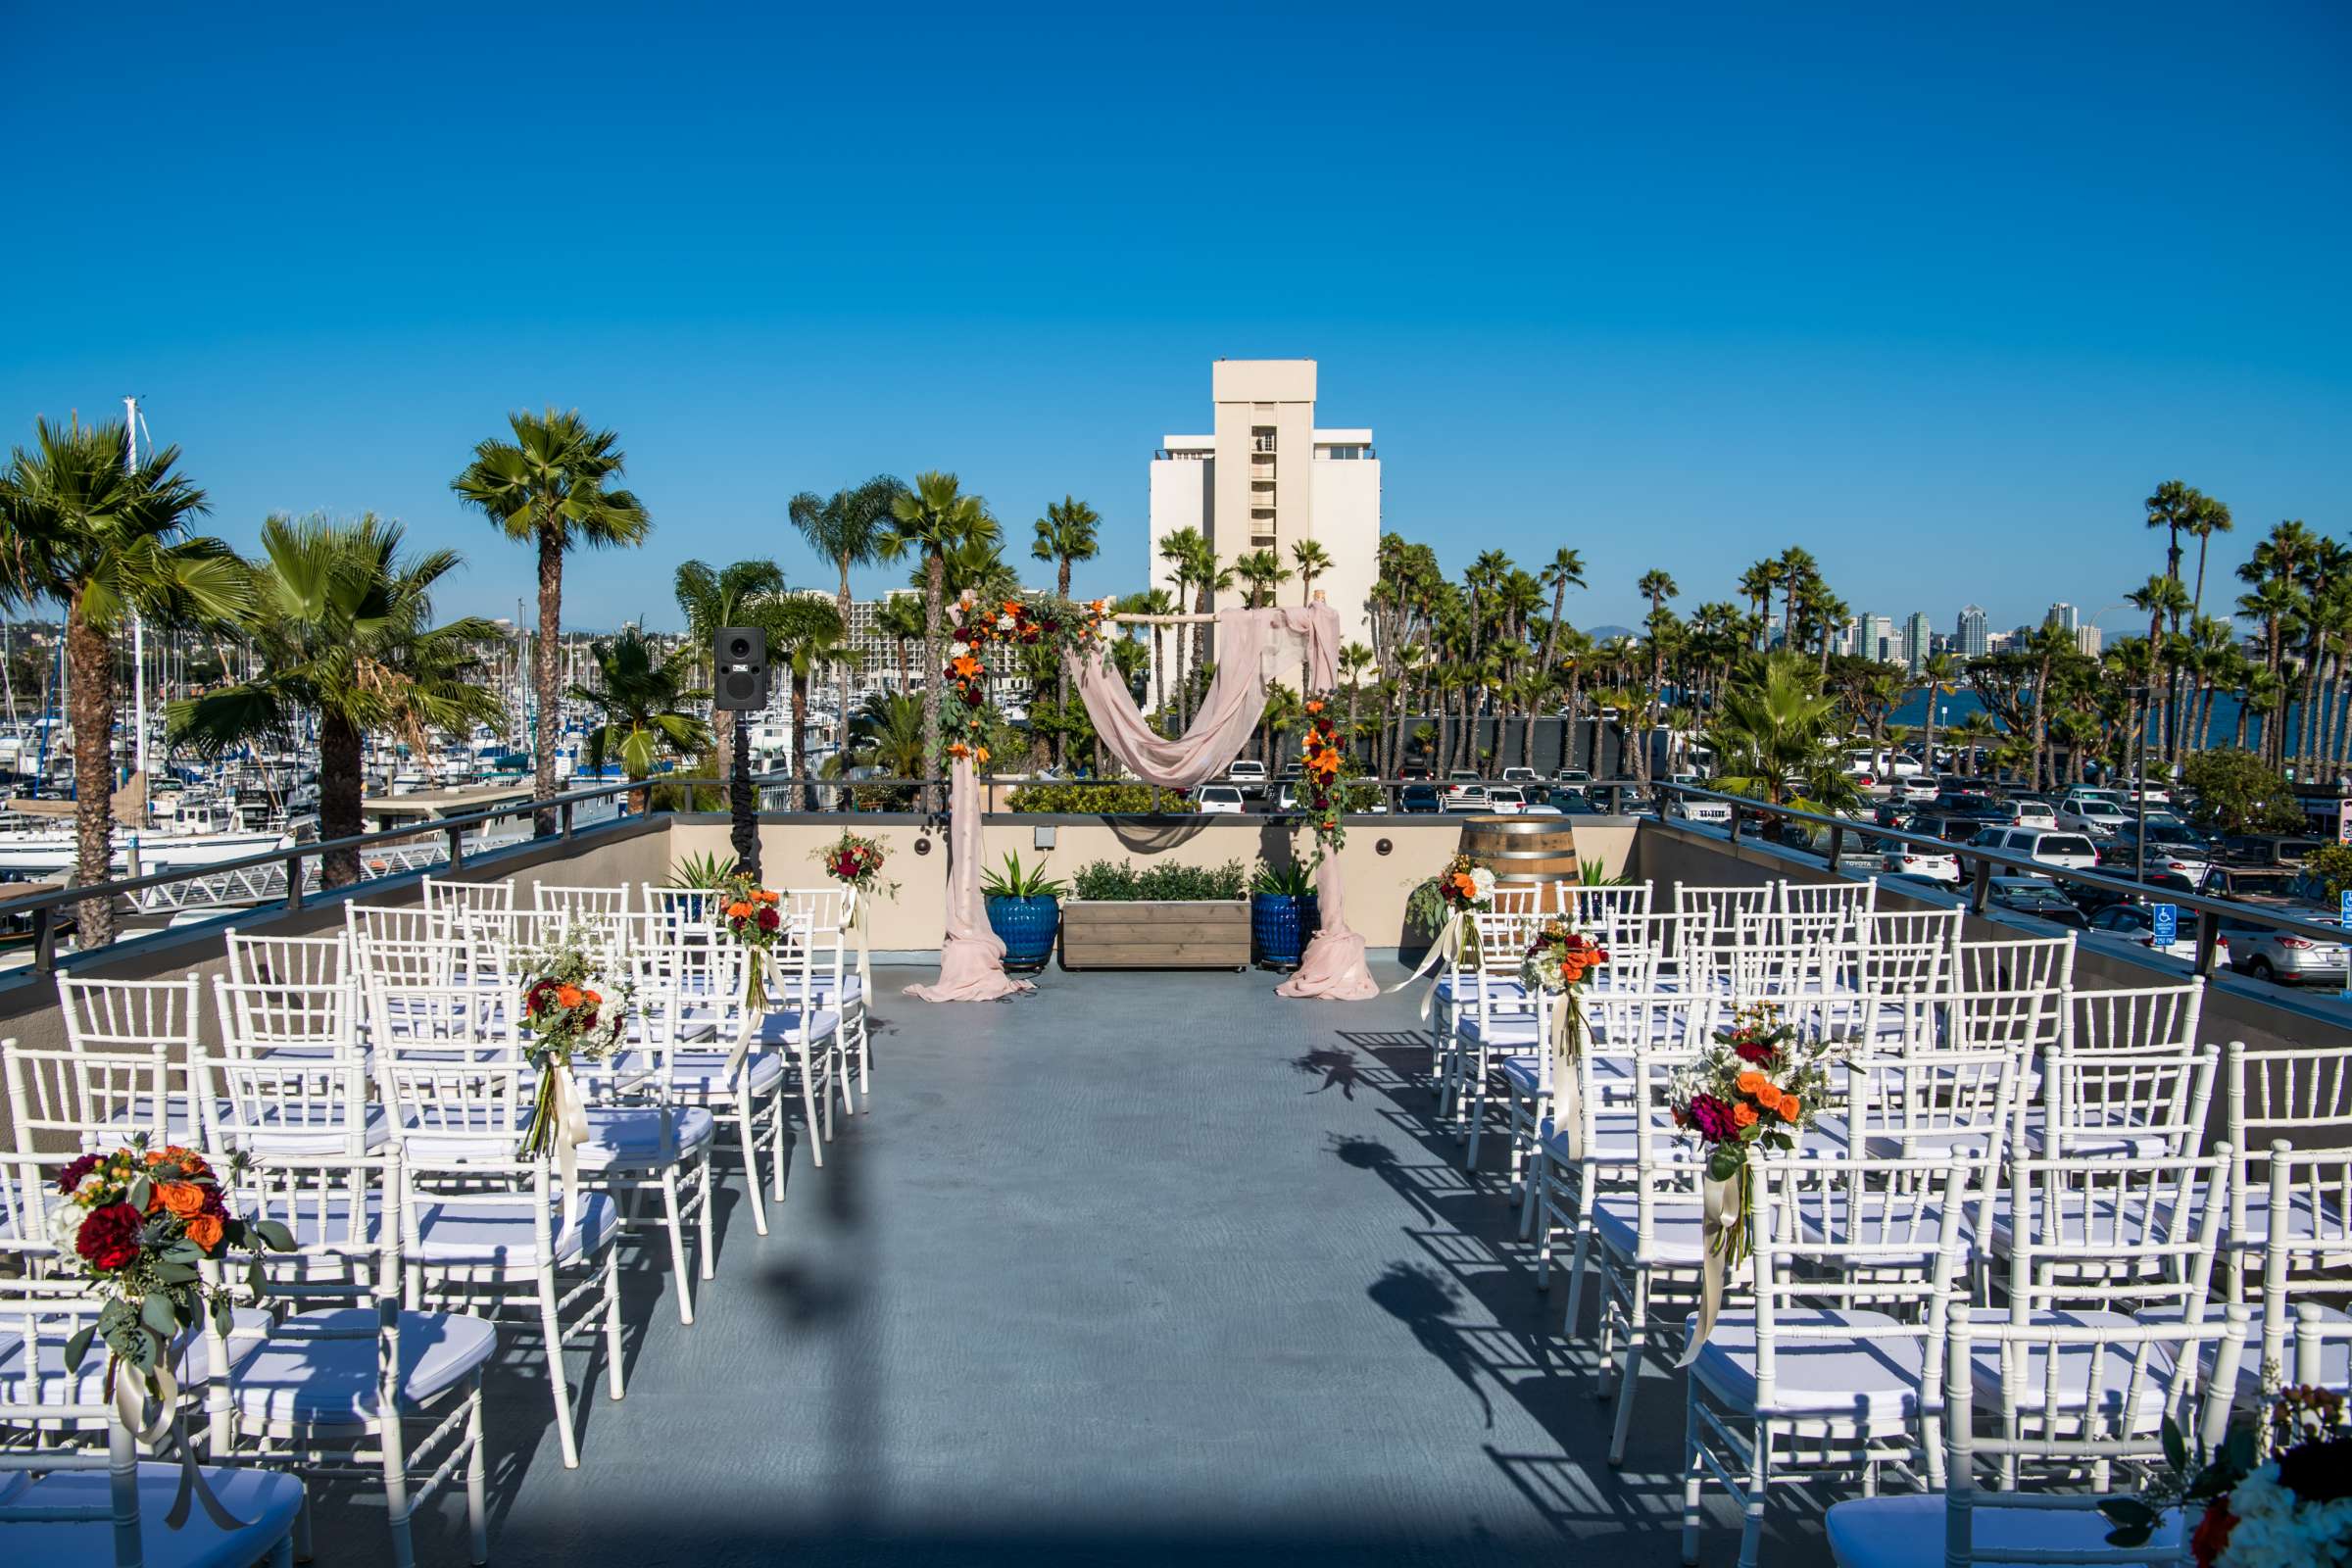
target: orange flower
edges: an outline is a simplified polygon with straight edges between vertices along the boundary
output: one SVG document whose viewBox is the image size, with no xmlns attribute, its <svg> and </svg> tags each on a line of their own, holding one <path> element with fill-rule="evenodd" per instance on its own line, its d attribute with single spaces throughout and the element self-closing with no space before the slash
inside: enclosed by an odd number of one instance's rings
<svg viewBox="0 0 2352 1568">
<path fill-rule="evenodd" d="M 582 993 L 583 1001 L 591 1006 L 600 1005 L 603 999 L 600 993 L 592 989 L 584 989 Z"/>
<path fill-rule="evenodd" d="M 1452 880 L 1455 890 L 1465 898 L 1474 898 L 1476 893 L 1476 883 L 1468 873 L 1455 873 Z"/>
<path fill-rule="evenodd" d="M 948 748 L 949 755 L 956 759 L 963 759 L 969 755 L 969 749 L 963 742 L 953 742 Z"/>
<path fill-rule="evenodd" d="M 984 765 L 988 762 L 990 755 L 986 747 L 978 747 L 975 752 L 975 760 L 977 764 Z"/>
<path fill-rule="evenodd" d="M 1751 1070 L 1740 1072 L 1736 1081 L 1737 1090 L 1742 1095 L 1760 1096 L 1760 1091 L 1769 1086 L 1769 1082 L 1761 1073 Z"/>
<path fill-rule="evenodd" d="M 183 1228 L 188 1239 L 209 1253 L 220 1244 L 224 1232 L 220 1216 L 201 1212 L 187 1218 Z"/>
<path fill-rule="evenodd" d="M 950 668 L 957 677 L 967 679 L 975 678 L 982 672 L 983 666 L 976 660 L 968 656 L 960 656 L 952 662 Z"/>
<path fill-rule="evenodd" d="M 1803 1107 L 1800 1100 L 1795 1095 L 1783 1095 L 1776 1111 L 1784 1122 L 1793 1123 L 1801 1116 Z"/>
<path fill-rule="evenodd" d="M 1752 1124 L 1759 1118 L 1755 1108 L 1744 1101 L 1734 1102 L 1732 1113 L 1735 1125 L 1743 1128 Z"/>
<path fill-rule="evenodd" d="M 1340 763 L 1336 754 L 1326 752 L 1317 755 L 1309 764 L 1312 771 L 1326 777 L 1334 776 L 1338 772 Z"/>
<path fill-rule="evenodd" d="M 753 906 L 748 903 L 738 901 L 727 906 L 725 912 L 729 918 L 740 919 L 749 917 L 753 911 Z"/>
<path fill-rule="evenodd" d="M 754 895 L 758 903 L 768 905 L 773 905 L 779 903 L 779 895 L 773 890 L 760 890 Z"/>
<path fill-rule="evenodd" d="M 1305 712 L 1311 715 L 1322 713 L 1325 705 L 1319 700 L 1311 700 L 1305 706 Z"/>
<path fill-rule="evenodd" d="M 577 1007 L 582 1000 L 582 993 L 579 988 L 567 984 L 560 987 L 557 994 L 557 999 L 560 1005 L 565 1008 Z"/>
<path fill-rule="evenodd" d="M 1018 616 L 1023 612 L 1023 606 L 1018 600 L 1009 600 L 1004 602 L 1003 609 L 1004 613 Z"/>
<path fill-rule="evenodd" d="M 191 1182 L 167 1182 L 157 1184 L 157 1192 L 163 1206 L 174 1215 L 184 1219 L 200 1213 L 205 1205 L 205 1194 L 202 1188 Z"/>
<path fill-rule="evenodd" d="M 1756 1092 L 1755 1099 L 1765 1110 L 1777 1110 L 1784 1100 L 1782 1092 L 1776 1085 L 1766 1083 L 1762 1089 Z"/>
</svg>

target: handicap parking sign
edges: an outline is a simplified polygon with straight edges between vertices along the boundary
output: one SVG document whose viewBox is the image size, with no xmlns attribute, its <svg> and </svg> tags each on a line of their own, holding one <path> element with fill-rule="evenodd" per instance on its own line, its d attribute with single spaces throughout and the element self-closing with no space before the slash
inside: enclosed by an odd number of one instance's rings
<svg viewBox="0 0 2352 1568">
<path fill-rule="evenodd" d="M 2154 945 L 2159 948 L 2168 947 L 2178 940 L 2179 928 L 2179 907 L 2172 904 L 2164 903 L 2152 906 L 2153 939 Z"/>
</svg>

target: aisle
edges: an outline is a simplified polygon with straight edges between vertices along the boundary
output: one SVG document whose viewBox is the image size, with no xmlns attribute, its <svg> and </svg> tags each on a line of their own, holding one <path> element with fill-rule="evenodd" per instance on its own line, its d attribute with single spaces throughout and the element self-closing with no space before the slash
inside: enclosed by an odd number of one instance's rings
<svg viewBox="0 0 2352 1568">
<path fill-rule="evenodd" d="M 1675 1561 L 1676 1486 L 1666 1472 L 1680 1456 L 1681 1405 L 1661 1381 L 1647 1391 L 1629 1469 L 1608 1473 L 1581 1353 L 1561 1368 L 1556 1325 L 1521 1262 L 1505 1202 L 1467 1188 L 1453 1147 L 1424 1141 L 1426 1055 L 1406 998 L 1351 1006 L 1280 1003 L 1265 974 L 1053 975 L 1037 994 L 1008 1004 L 939 1007 L 894 1001 L 877 1025 L 877 1103 L 810 1168 L 803 1152 L 773 1235 L 758 1238 L 739 1202 L 727 1211 L 720 1275 L 684 1330 L 652 1274 L 632 1278 L 630 1396 L 592 1404 L 579 1472 L 561 1469 L 536 1384 L 501 1386 L 495 1561 L 512 1568 L 602 1561 L 712 1568 L 732 1562 L 894 1563 L 1233 1562 L 1446 1564 Z M 446 1536 L 422 1561 L 463 1561 Z"/>
</svg>

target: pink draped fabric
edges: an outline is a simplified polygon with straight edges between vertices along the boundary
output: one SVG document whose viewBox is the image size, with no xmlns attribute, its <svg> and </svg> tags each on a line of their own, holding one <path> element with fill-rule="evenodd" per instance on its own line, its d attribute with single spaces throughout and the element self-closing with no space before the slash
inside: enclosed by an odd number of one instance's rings
<svg viewBox="0 0 2352 1568">
<path fill-rule="evenodd" d="M 1316 882 L 1321 926 L 1304 951 L 1298 970 L 1276 991 L 1285 998 L 1353 1002 L 1373 1000 L 1381 989 L 1367 969 L 1364 938 L 1347 927 L 1344 910 L 1344 889 L 1339 858 L 1326 855 L 1317 871 Z"/>
<path fill-rule="evenodd" d="M 972 761 L 967 758 L 955 760 L 951 769 L 948 900 L 945 938 L 938 980 L 934 985 L 906 987 L 906 995 L 933 1003 L 991 1001 L 1034 988 L 1004 973 L 1004 944 L 989 925 L 980 887 L 982 803 Z"/>
<path fill-rule="evenodd" d="M 1076 686 L 1105 746 L 1137 778 L 1164 788 L 1189 788 L 1221 773 L 1247 744 L 1262 713 L 1273 658 L 1292 647 L 1286 633 L 1305 640 L 1307 690 L 1328 690 L 1336 684 L 1341 629 L 1336 610 L 1318 605 L 1225 612 L 1217 615 L 1217 667 L 1191 728 L 1177 740 L 1164 739 L 1147 725 L 1123 680 L 1111 669 L 1101 646 L 1071 664 Z M 938 984 L 906 988 L 906 994 L 930 1002 L 991 1001 L 1030 987 L 1002 973 L 1003 945 L 989 927 L 978 884 L 982 821 L 978 790 L 971 762 L 955 761 L 951 780 L 950 879 L 946 936 Z M 1379 994 L 1364 962 L 1364 942 L 1345 925 L 1343 887 L 1336 859 L 1326 858 L 1316 876 L 1322 929 L 1306 950 L 1300 970 L 1279 990 L 1284 996 L 1357 1001 Z"/>
</svg>

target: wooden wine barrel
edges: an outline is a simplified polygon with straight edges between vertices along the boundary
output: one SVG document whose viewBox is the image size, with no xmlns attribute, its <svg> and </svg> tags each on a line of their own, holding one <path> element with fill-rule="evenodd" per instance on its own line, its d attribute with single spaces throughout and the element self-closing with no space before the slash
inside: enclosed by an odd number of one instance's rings
<svg viewBox="0 0 2352 1568">
<path fill-rule="evenodd" d="M 1502 884 L 1575 883 L 1580 874 L 1573 827 L 1562 817 L 1495 815 L 1467 817 L 1462 825 L 1461 850 L 1475 861 L 1489 866 Z"/>
</svg>

